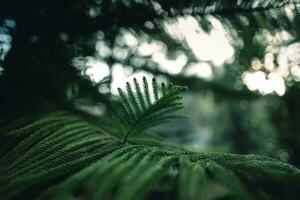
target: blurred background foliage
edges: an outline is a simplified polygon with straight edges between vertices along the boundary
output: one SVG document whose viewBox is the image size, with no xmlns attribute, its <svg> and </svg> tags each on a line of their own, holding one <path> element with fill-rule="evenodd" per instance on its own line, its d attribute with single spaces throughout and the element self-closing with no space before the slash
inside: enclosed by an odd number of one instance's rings
<svg viewBox="0 0 300 200">
<path fill-rule="evenodd" d="M 10 0 L 0 5 L 0 97 L 2 111 L 10 111 L 24 105 L 47 101 L 51 101 L 65 107 L 83 112 L 85 116 L 104 128 L 108 129 L 114 125 L 110 122 L 111 108 L 108 99 L 116 93 L 118 87 L 124 88 L 126 82 L 134 77 L 155 76 L 162 81 L 167 80 L 179 85 L 189 86 L 189 91 L 184 98 L 186 108 L 183 112 L 188 116 L 187 120 L 175 122 L 157 129 L 156 133 L 170 140 L 200 151 L 219 151 L 241 153 L 255 153 L 275 157 L 300 167 L 300 114 L 300 34 L 300 0 L 236 0 L 224 1 L 166 0 L 162 1 L 144 0 L 81 0 L 24 1 Z"/>
</svg>

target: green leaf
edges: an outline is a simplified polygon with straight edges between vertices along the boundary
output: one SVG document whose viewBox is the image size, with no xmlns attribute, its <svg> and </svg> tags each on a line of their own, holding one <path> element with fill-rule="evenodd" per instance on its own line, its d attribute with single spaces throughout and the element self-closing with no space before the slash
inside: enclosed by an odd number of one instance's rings
<svg viewBox="0 0 300 200">
<path fill-rule="evenodd" d="M 120 99 L 121 99 L 120 103 L 115 106 L 115 111 L 117 120 L 121 127 L 123 127 L 124 142 L 126 142 L 128 138 L 131 134 L 139 133 L 149 128 L 165 123 L 169 122 L 175 118 L 182 118 L 171 114 L 184 107 L 183 106 L 180 100 L 183 99 L 179 96 L 188 88 L 179 86 L 175 86 L 171 84 L 167 87 L 163 82 L 161 85 L 161 93 L 157 82 L 155 78 L 152 79 L 152 88 L 155 101 L 152 104 L 151 97 L 149 91 L 148 83 L 147 79 L 143 76 L 143 85 L 144 91 L 142 92 L 138 82 L 134 77 L 135 92 L 132 88 L 129 82 L 126 83 L 126 87 L 127 95 L 119 88 Z"/>
<path fill-rule="evenodd" d="M 18 131 L 18 137 L 9 137 L 2 142 L 0 160 L 0 193 L 1 199 L 88 199 L 128 199 L 132 200 L 155 199 L 187 199 L 185 200 L 218 198 L 241 199 L 299 199 L 300 171 L 295 167 L 271 158 L 253 155 L 240 155 L 225 153 L 201 153 L 187 151 L 179 146 L 169 144 L 158 137 L 147 144 L 142 140 L 136 140 L 136 145 L 120 143 L 118 139 L 103 132 L 99 129 L 75 114 L 55 109 L 54 111 L 40 112 L 28 111 L 29 115 L 25 114 L 18 115 L 14 118 L 6 119 L 7 124 L 3 123 L 2 130 L 9 130 L 15 133 L 14 128 Z M 30 120 L 24 120 L 24 116 L 31 116 Z M 16 121 L 24 121 L 24 123 L 12 123 Z"/>
</svg>

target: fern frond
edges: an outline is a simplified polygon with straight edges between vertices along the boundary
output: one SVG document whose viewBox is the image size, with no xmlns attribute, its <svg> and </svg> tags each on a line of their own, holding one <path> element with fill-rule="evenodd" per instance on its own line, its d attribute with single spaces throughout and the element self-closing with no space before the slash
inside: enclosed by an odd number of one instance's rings
<svg viewBox="0 0 300 200">
<path fill-rule="evenodd" d="M 140 140 L 136 145 L 120 143 L 117 139 L 100 132 L 97 128 L 72 113 L 63 112 L 57 117 L 57 112 L 49 111 L 42 115 L 34 116 L 30 122 L 22 123 L 13 123 L 7 118 L 2 130 L 8 130 L 12 133 L 14 124 L 18 133 L 18 137 L 8 137 L 0 148 L 0 197 L 7 200 L 18 199 L 115 199 L 129 200 L 156 199 L 183 199 L 187 200 L 202 199 L 296 199 L 300 198 L 299 194 L 300 172 L 297 168 L 274 159 L 255 155 L 240 155 L 225 153 L 203 153 L 186 151 L 178 146 L 174 148 L 165 142 L 160 145 L 152 139 L 154 145 L 148 146 Z M 25 117 L 21 116 L 10 120 L 17 121 Z M 60 122 L 51 119 L 56 116 Z M 160 103 L 151 109 L 156 110 Z"/>
<path fill-rule="evenodd" d="M 126 84 L 126 88 L 130 104 L 131 104 L 134 110 L 136 118 L 137 117 L 141 114 L 141 112 L 140 107 L 138 103 L 138 99 L 137 98 L 133 92 L 132 87 L 131 89 L 131 85 L 128 81 Z"/>
<path fill-rule="evenodd" d="M 220 165 L 217 164 L 213 162 L 208 162 L 206 167 L 212 175 L 214 179 L 218 180 L 221 183 L 229 189 L 232 190 L 237 197 L 242 200 L 249 200 L 254 199 L 251 194 L 250 191 L 248 191 L 246 187 L 234 173 Z"/>
<path fill-rule="evenodd" d="M 123 115 L 118 117 L 120 117 L 120 120 L 125 119 L 126 119 L 127 115 L 129 117 L 133 117 L 131 118 L 136 119 L 136 116 L 132 106 L 131 105 L 129 100 L 124 93 L 119 87 L 118 90 L 118 91 L 122 100 L 122 102 L 120 106 L 124 112 L 125 112 L 126 116 Z"/>
<path fill-rule="evenodd" d="M 139 104 L 141 105 L 142 111 L 145 111 L 146 109 L 146 103 L 144 99 L 144 97 L 142 93 L 141 89 L 137 80 L 136 79 L 135 77 L 134 79 L 135 89 L 137 93 L 138 101 L 139 99 Z"/>
<path fill-rule="evenodd" d="M 149 89 L 148 83 L 146 77 L 143 77 L 143 85 L 145 96 L 145 97 L 147 104 L 146 106 L 150 106 L 151 104 L 151 99 Z"/>
<path fill-rule="evenodd" d="M 156 101 L 158 100 L 158 86 L 157 82 L 155 78 L 153 78 L 152 81 L 152 85 L 155 102 Z"/>
<path fill-rule="evenodd" d="M 176 86 L 170 84 L 167 86 L 163 82 L 160 87 L 155 78 L 152 79 L 152 89 L 154 98 L 154 102 L 152 103 L 147 79 L 143 76 L 143 93 L 138 82 L 135 77 L 134 80 L 135 91 L 133 91 L 131 84 L 127 81 L 126 86 L 127 95 L 126 96 L 122 89 L 118 88 L 119 93 L 121 101 L 117 104 L 116 108 L 116 113 L 118 121 L 123 128 L 124 132 L 124 142 L 126 142 L 130 134 L 141 132 L 151 127 L 166 123 L 176 118 L 180 118 L 182 117 L 171 114 L 184 107 L 182 106 L 180 94 L 188 89 L 186 87 Z"/>
<path fill-rule="evenodd" d="M 179 189 L 179 199 L 182 200 L 188 199 L 193 200 L 203 200 L 208 198 L 206 198 L 205 189 L 205 183 L 207 183 L 208 178 L 202 165 L 197 163 L 192 163 L 185 159 L 180 159 L 180 167 L 179 184 L 180 182 Z"/>
</svg>

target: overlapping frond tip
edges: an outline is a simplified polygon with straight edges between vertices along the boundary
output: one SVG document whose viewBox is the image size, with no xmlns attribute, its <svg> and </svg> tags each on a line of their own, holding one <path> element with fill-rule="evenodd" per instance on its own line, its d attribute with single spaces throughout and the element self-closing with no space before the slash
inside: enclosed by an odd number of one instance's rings
<svg viewBox="0 0 300 200">
<path fill-rule="evenodd" d="M 126 94 L 122 89 L 118 88 L 118 90 L 120 97 L 120 101 L 115 105 L 116 117 L 118 122 L 121 126 L 123 130 L 124 138 L 125 143 L 127 139 L 130 134 L 131 134 L 143 131 L 147 129 L 161 124 L 166 123 L 175 118 L 180 118 L 183 116 L 174 115 L 174 112 L 184 107 L 181 101 L 182 97 L 180 96 L 183 92 L 187 90 L 187 87 L 174 85 L 170 82 L 167 86 L 165 83 L 158 84 L 155 78 L 152 79 L 152 88 L 150 89 L 147 79 L 143 76 L 143 85 L 142 89 L 136 78 L 133 79 L 133 87 L 128 81 L 126 84 Z"/>
</svg>

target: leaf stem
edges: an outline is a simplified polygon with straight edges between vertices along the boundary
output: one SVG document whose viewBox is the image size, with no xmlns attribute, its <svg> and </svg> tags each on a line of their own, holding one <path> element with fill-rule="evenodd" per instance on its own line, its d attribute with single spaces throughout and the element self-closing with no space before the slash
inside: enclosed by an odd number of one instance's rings
<svg viewBox="0 0 300 200">
<path fill-rule="evenodd" d="M 124 145 L 126 142 L 127 144 L 127 140 L 129 136 L 132 131 L 130 131 L 132 130 L 128 131 L 123 140 Z"/>
<path fill-rule="evenodd" d="M 139 123 L 140 119 L 135 122 L 135 123 L 126 134 L 123 141 L 124 145 L 126 143 L 129 136 L 131 134 L 135 128 Z"/>
</svg>

